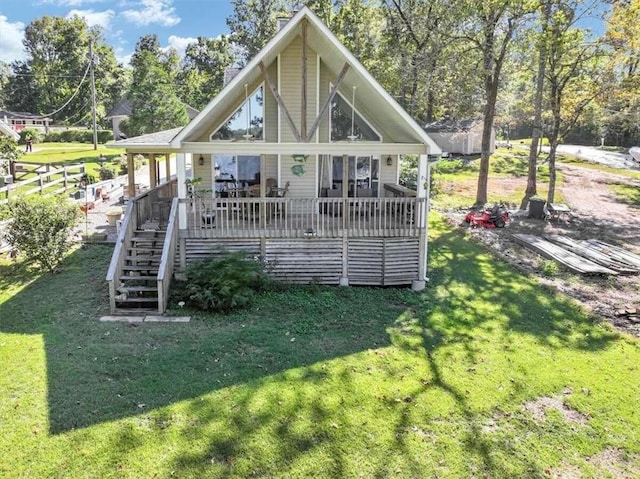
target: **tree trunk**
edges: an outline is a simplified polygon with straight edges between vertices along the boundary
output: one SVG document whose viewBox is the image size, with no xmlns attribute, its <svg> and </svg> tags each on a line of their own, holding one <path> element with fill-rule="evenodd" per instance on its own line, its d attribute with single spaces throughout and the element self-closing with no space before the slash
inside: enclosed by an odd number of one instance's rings
<svg viewBox="0 0 640 479">
<path fill-rule="evenodd" d="M 542 108 L 544 85 L 544 78 L 546 70 L 547 56 L 547 49 L 544 36 L 547 29 L 550 12 L 550 4 L 546 3 L 544 9 L 543 25 L 541 31 L 542 37 L 540 41 L 538 70 L 536 81 L 536 91 L 534 101 L 534 122 L 532 134 L 532 140 L 529 154 L 528 165 L 528 174 L 527 185 L 524 196 L 521 202 L 520 209 L 523 210 L 527 208 L 529 199 L 537 194 L 537 174 L 538 146 L 542 136 Z"/>
<path fill-rule="evenodd" d="M 556 154 L 558 143 L 560 124 L 561 119 L 558 111 L 557 115 L 554 111 L 554 117 L 552 129 L 550 137 L 550 148 L 548 160 L 549 166 L 549 185 L 547 197 L 547 204 L 553 203 L 554 201 L 556 181 L 557 176 L 556 173 Z"/>
<path fill-rule="evenodd" d="M 488 190 L 488 180 L 489 164 L 491 153 L 491 142 L 493 125 L 495 114 L 495 108 L 497 96 L 498 83 L 488 79 L 486 82 L 487 101 L 484 109 L 483 118 L 483 127 L 481 149 L 481 157 L 476 196 L 475 206 L 483 206 L 487 202 Z"/>
</svg>

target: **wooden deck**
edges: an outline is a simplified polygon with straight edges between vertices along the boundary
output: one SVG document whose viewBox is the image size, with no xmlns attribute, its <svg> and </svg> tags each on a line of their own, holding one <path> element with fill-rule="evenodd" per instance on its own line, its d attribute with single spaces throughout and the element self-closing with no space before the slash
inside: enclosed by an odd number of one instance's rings
<svg viewBox="0 0 640 479">
<path fill-rule="evenodd" d="M 321 238 L 404 237 L 417 238 L 426 227 L 423 220 L 426 203 L 424 198 L 267 198 L 211 199 L 197 198 L 193 200 L 183 200 L 187 213 L 187 229 L 181 233 L 184 238 Z"/>
</svg>

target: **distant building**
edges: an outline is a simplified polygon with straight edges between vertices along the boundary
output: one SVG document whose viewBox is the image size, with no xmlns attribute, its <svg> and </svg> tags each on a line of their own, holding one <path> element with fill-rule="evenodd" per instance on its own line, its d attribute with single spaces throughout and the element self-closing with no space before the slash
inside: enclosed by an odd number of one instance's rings
<svg viewBox="0 0 640 479">
<path fill-rule="evenodd" d="M 457 120 L 447 120 L 425 124 L 424 129 L 440 148 L 445 152 L 467 155 L 477 154 L 481 153 L 483 122 L 478 119 Z M 495 129 L 492 129 L 490 153 L 493 153 L 495 149 Z"/>
<path fill-rule="evenodd" d="M 24 112 L 15 112 L 3 110 L 0 110 L 0 119 L 14 131 L 19 132 L 26 128 L 34 128 L 42 131 L 48 133 L 51 122 L 51 118 L 40 116 L 32 113 Z"/>
<path fill-rule="evenodd" d="M 7 136 L 15 140 L 16 142 L 19 138 L 19 134 L 14 130 L 6 123 L 2 120 L 0 120 L 0 135 Z"/>
<path fill-rule="evenodd" d="M 112 121 L 112 127 L 114 138 L 116 140 L 127 138 L 120 129 L 121 121 L 129 117 L 132 112 L 132 105 L 129 99 L 124 97 L 119 100 L 107 114 L 104 118 Z M 190 121 L 200 112 L 192 107 L 185 104 L 186 110 Z"/>
</svg>

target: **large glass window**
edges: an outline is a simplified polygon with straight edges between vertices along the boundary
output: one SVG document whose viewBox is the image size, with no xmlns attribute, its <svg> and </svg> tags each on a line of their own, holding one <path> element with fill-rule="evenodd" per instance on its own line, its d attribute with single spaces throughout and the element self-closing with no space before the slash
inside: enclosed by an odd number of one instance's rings
<svg viewBox="0 0 640 479">
<path fill-rule="evenodd" d="M 218 193 L 234 188 L 245 187 L 255 185 L 260 183 L 260 156 L 243 156 L 221 155 L 214 155 L 215 188 Z"/>
<path fill-rule="evenodd" d="M 352 111 L 351 103 L 346 100 L 340 93 L 337 93 L 332 100 L 331 109 L 331 141 L 352 140 L 381 141 L 380 137 L 366 121 L 357 111 Z M 353 114 L 353 132 L 352 129 L 352 112 Z"/>
<path fill-rule="evenodd" d="M 259 86 L 245 101 L 223 125 L 215 131 L 211 137 L 212 140 L 238 141 L 260 140 L 264 140 L 264 91 L 263 86 Z"/>
<path fill-rule="evenodd" d="M 348 196 L 353 197 L 362 194 L 363 190 L 372 190 L 372 195 L 377 196 L 379 185 L 379 159 L 374 157 L 366 156 L 350 156 L 348 159 L 347 173 L 348 189 Z M 343 178 L 343 157 L 335 155 L 332 159 L 332 166 L 331 171 L 332 175 L 331 188 L 342 190 Z"/>
</svg>

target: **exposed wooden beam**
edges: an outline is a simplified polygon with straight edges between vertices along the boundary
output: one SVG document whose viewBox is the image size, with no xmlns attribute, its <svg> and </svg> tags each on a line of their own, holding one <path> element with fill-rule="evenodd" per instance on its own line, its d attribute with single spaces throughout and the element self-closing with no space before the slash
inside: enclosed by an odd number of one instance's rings
<svg viewBox="0 0 640 479">
<path fill-rule="evenodd" d="M 331 91 L 328 97 L 324 103 L 320 111 L 307 135 L 305 140 L 307 143 L 310 142 L 319 126 L 322 118 L 328 109 L 334 97 L 346 74 L 350 67 L 349 63 L 345 63 L 340 73 L 337 78 Z"/>
<path fill-rule="evenodd" d="M 293 133 L 295 138 L 298 143 L 302 143 L 303 140 L 288 110 L 285 105 L 283 100 L 277 90 L 262 60 L 259 64 L 259 67 L 267 84 L 269 87 L 277 103 L 280 107 L 284 113 L 288 123 Z"/>
<path fill-rule="evenodd" d="M 307 20 L 306 18 L 302 20 L 302 74 L 301 97 L 301 118 L 300 133 L 302 138 L 307 139 Z M 308 138 L 306 141 L 309 142 Z"/>
<path fill-rule="evenodd" d="M 136 196 L 135 187 L 135 176 L 134 159 L 134 155 L 131 153 L 127 153 L 127 166 L 128 172 L 127 170 L 128 182 L 128 199 L 132 199 Z"/>
</svg>

